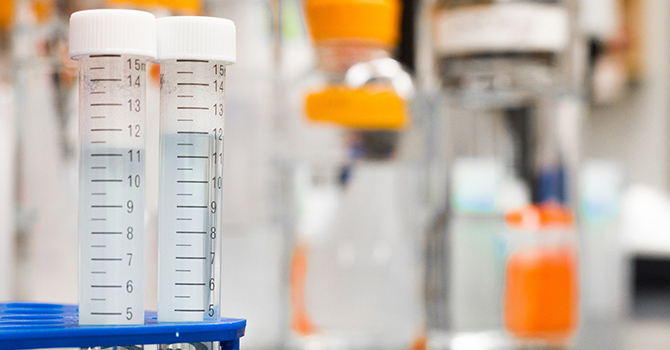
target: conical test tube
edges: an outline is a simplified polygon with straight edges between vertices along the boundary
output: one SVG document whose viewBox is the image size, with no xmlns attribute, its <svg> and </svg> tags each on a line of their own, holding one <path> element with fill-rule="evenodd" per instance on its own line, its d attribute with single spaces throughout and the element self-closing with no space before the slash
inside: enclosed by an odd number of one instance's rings
<svg viewBox="0 0 670 350">
<path fill-rule="evenodd" d="M 80 295 L 79 321 L 81 325 L 98 324 L 140 324 L 144 322 L 143 267 L 145 157 L 146 63 L 156 57 L 155 18 L 151 13 L 128 10 L 91 10 L 74 13 L 70 20 L 70 57 L 79 61 L 79 127 L 80 149 L 79 210 Z"/>
<path fill-rule="evenodd" d="M 220 320 L 220 264 L 223 159 L 224 101 L 226 66 L 235 62 L 235 26 L 230 20 L 208 17 L 170 17 L 157 20 L 159 56 L 161 67 L 159 214 L 159 267 L 158 322 L 199 322 Z M 180 348 L 182 344 L 162 345 L 164 349 Z M 204 346 L 212 347 L 208 344 L 190 344 L 195 349 Z"/>
</svg>

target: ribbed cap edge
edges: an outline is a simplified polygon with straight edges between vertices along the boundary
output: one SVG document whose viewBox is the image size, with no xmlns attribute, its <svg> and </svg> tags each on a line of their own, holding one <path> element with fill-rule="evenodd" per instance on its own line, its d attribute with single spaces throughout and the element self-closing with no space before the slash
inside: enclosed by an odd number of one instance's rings
<svg viewBox="0 0 670 350">
<path fill-rule="evenodd" d="M 74 59 L 83 55 L 106 54 L 127 54 L 144 56 L 155 58 L 157 53 L 156 42 L 156 21 L 154 15 L 143 11 L 115 9 L 106 9 L 104 10 L 89 10 L 76 12 L 71 15 L 70 20 L 69 45 L 69 56 Z"/>
<path fill-rule="evenodd" d="M 218 60 L 233 64 L 236 60 L 236 33 L 235 24 L 228 19 L 198 16 L 177 16 L 160 18 L 156 21 L 158 34 L 158 60 L 173 59 L 197 59 Z"/>
</svg>

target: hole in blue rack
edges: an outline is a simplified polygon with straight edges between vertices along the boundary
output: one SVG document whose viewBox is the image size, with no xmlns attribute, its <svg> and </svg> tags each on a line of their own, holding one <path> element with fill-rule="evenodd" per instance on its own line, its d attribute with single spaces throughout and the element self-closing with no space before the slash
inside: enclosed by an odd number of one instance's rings
<svg viewBox="0 0 670 350">
<path fill-rule="evenodd" d="M 63 316 L 55 315 L 34 314 L 30 314 L 28 315 L 6 315 L 0 316 L 1 321 L 2 320 L 60 320 L 64 318 Z"/>
<path fill-rule="evenodd" d="M 62 309 L 63 305 L 56 304 L 38 303 L 33 303 L 21 302 L 19 303 L 9 303 L 5 306 L 8 308 L 19 308 L 23 309 L 27 308 L 42 309 Z"/>
<path fill-rule="evenodd" d="M 19 308 L 15 308 L 13 309 L 8 309 L 4 310 L 5 315 L 6 314 L 24 314 L 22 315 L 31 314 L 61 314 L 65 312 L 63 310 L 55 309 L 43 309 Z"/>
</svg>

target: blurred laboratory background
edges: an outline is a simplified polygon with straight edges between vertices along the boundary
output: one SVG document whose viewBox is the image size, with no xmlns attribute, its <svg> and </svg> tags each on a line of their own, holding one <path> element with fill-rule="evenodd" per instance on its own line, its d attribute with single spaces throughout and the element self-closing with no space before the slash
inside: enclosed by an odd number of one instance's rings
<svg viewBox="0 0 670 350">
<path fill-rule="evenodd" d="M 225 104 L 224 185 L 221 313 L 249 320 L 242 349 L 499 349 L 540 347 L 587 349 L 670 349 L 670 1 L 659 0 L 0 0 L 0 301 L 78 302 L 78 130 L 77 63 L 68 58 L 68 17 L 75 11 L 97 8 L 133 8 L 157 15 L 206 15 L 232 19 L 237 27 L 237 62 L 228 68 Z M 145 228 L 145 307 L 155 311 L 157 300 L 158 163 L 160 67 L 148 66 Z"/>
</svg>

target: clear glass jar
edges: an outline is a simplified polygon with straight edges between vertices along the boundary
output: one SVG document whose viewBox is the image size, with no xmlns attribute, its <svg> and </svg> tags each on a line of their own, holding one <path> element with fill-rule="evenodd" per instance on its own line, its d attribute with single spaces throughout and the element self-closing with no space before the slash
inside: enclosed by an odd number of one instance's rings
<svg viewBox="0 0 670 350">
<path fill-rule="evenodd" d="M 291 233 L 293 242 L 290 254 L 290 326 L 292 331 L 289 348 L 351 349 L 401 349 L 422 341 L 422 256 L 419 182 L 422 170 L 420 161 L 421 139 L 420 126 L 411 118 L 410 103 L 413 87 L 411 78 L 384 48 L 353 40 L 334 40 L 316 47 L 318 67 L 300 82 L 292 93 L 293 112 L 285 119 L 284 134 L 287 211 L 289 215 L 287 230 Z"/>
</svg>

